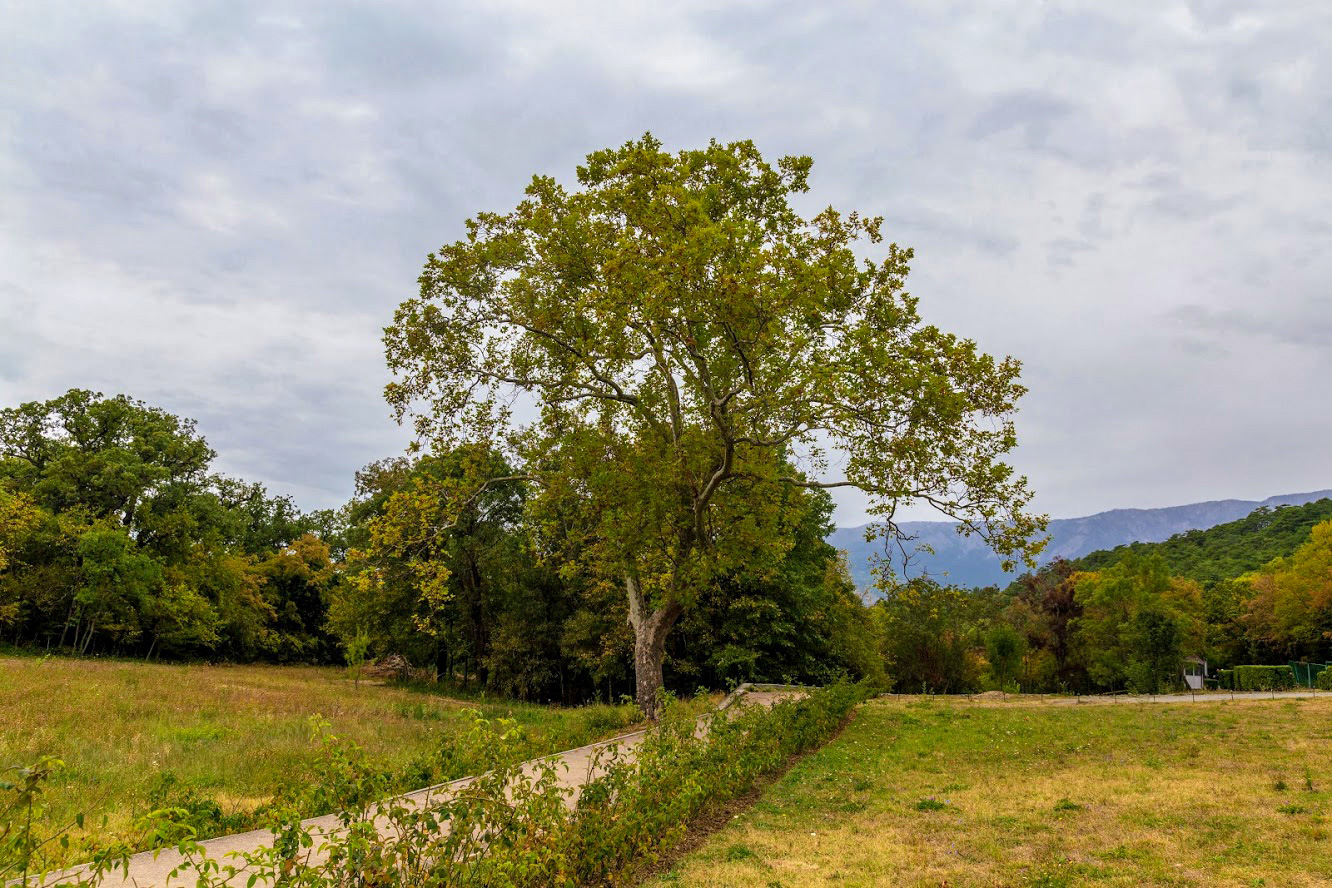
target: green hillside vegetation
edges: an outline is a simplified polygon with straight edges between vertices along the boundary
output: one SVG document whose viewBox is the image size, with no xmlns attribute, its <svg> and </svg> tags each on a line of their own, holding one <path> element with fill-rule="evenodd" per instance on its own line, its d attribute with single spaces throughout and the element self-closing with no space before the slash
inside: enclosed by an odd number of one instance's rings
<svg viewBox="0 0 1332 888">
<path fill-rule="evenodd" d="M 1304 506 L 1258 511 L 1241 521 L 1158 544 L 1125 547 L 1078 562 L 1058 560 L 1022 577 L 1006 589 L 961 590 L 919 578 L 890 591 L 873 608 L 890 673 L 898 691 L 960 692 L 991 689 L 1094 692 L 1126 689 L 1152 693 L 1180 688 L 1185 657 L 1204 657 L 1212 669 L 1243 665 L 1332 662 L 1332 520 L 1317 520 L 1332 509 L 1331 501 L 1324 500 Z"/>
<path fill-rule="evenodd" d="M 1130 553 L 1139 556 L 1160 555 L 1173 575 L 1192 579 L 1207 586 L 1257 570 L 1275 558 L 1288 556 L 1307 540 L 1314 525 L 1332 518 L 1332 499 L 1322 499 L 1300 506 L 1261 507 L 1244 518 L 1202 530 L 1193 530 L 1176 535 L 1163 542 L 1130 544 L 1109 550 L 1100 550 L 1071 561 L 1077 570 L 1100 570 L 1121 560 Z"/>
</svg>

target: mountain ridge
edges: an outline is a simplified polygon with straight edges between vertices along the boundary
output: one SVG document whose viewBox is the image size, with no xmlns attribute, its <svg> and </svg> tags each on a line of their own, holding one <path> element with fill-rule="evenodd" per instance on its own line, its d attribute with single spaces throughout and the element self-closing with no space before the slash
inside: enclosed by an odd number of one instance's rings
<svg viewBox="0 0 1332 888">
<path fill-rule="evenodd" d="M 1310 492 L 1279 494 L 1258 501 L 1237 499 L 1212 500 L 1151 509 L 1119 508 L 1073 518 L 1051 519 L 1049 543 L 1037 560 L 1041 565 L 1057 557 L 1073 560 L 1096 551 L 1136 542 L 1159 542 L 1189 530 L 1200 530 L 1243 518 L 1259 508 L 1298 505 L 1332 497 L 1332 488 Z M 954 585 L 967 586 L 1005 585 L 1018 574 L 1003 572 L 1000 561 L 978 537 L 965 538 L 956 533 L 956 523 L 947 521 L 901 522 L 902 532 L 915 537 L 914 544 L 932 547 L 934 553 L 918 552 L 906 573 L 910 577 L 925 575 Z M 865 524 L 855 527 L 837 528 L 826 538 L 830 544 L 847 552 L 852 577 L 863 591 L 872 588 L 871 555 L 882 550 L 882 540 L 870 545 L 864 539 Z"/>
</svg>

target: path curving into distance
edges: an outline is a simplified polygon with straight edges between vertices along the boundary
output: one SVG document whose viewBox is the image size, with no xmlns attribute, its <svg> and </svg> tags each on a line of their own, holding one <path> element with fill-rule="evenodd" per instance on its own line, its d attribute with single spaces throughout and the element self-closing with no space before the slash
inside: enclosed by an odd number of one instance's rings
<svg viewBox="0 0 1332 888">
<path fill-rule="evenodd" d="M 559 786 L 566 791 L 566 806 L 574 806 L 584 785 L 600 775 L 598 753 L 608 747 L 619 746 L 621 760 L 632 760 L 647 731 L 644 729 L 528 762 L 523 765 L 523 773 L 530 778 L 539 765 L 554 761 L 559 768 Z M 197 877 L 193 870 L 185 869 L 173 879 L 170 873 L 185 862 L 182 856 L 174 847 L 142 852 L 130 857 L 128 872 L 122 869 L 108 874 L 99 884 L 105 888 L 162 888 L 193 884 Z M 274 833 L 267 828 L 217 837 L 200 842 L 209 859 L 224 864 L 241 862 L 230 856 L 254 852 L 273 845 Z M 738 705 L 758 705 L 768 707 L 778 701 L 803 697 L 806 691 L 796 687 L 743 684 L 725 698 L 718 706 L 719 711 Z M 446 798 L 464 788 L 477 778 L 465 778 L 417 790 L 397 797 L 406 807 L 422 807 Z M 343 830 L 338 813 L 302 820 L 301 825 L 313 837 L 315 849 L 323 841 Z M 29 884 L 33 886 L 49 886 L 74 883 L 85 868 L 72 869 L 35 878 Z M 240 872 L 227 883 L 242 886 L 248 883 L 249 873 Z M 699 718 L 698 733 L 705 733 L 708 716 Z M 322 856 L 316 851 L 307 858 L 309 863 L 317 863 Z"/>
</svg>

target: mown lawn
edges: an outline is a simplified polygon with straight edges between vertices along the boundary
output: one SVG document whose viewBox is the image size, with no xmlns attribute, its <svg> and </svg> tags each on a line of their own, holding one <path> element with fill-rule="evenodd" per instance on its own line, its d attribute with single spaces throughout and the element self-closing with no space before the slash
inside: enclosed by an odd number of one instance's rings
<svg viewBox="0 0 1332 888">
<path fill-rule="evenodd" d="M 280 788 L 309 774 L 317 751 L 311 740 L 311 717 L 317 715 L 331 724 L 331 733 L 360 743 L 375 767 L 385 769 L 403 789 L 471 773 L 465 756 L 440 757 L 438 750 L 473 724 L 468 710 L 479 709 L 486 718 L 512 717 L 524 730 L 519 743 L 524 758 L 548 754 L 623 732 L 632 726 L 638 714 L 632 706 L 551 707 L 513 703 L 459 701 L 423 691 L 362 682 L 358 688 L 339 669 L 306 667 L 158 665 L 99 660 L 0 658 L 0 768 L 33 763 L 40 755 L 55 755 L 67 764 L 48 788 L 52 823 L 66 823 L 81 811 L 87 814 L 86 829 L 76 834 L 76 847 L 55 859 L 76 858 L 88 847 L 115 837 L 132 839 L 132 818 L 148 810 L 151 789 L 168 773 L 177 779 L 176 796 L 183 790 L 215 800 L 226 814 L 244 814 L 266 804 Z"/>
<path fill-rule="evenodd" d="M 1123 706 L 1061 706 L 1021 703 L 984 704 L 934 699 L 908 701 L 898 698 L 868 702 L 840 738 L 796 766 L 755 804 L 652 884 L 739 886 L 972 886 L 1015 885 L 1332 886 L 1332 699 Z"/>
</svg>

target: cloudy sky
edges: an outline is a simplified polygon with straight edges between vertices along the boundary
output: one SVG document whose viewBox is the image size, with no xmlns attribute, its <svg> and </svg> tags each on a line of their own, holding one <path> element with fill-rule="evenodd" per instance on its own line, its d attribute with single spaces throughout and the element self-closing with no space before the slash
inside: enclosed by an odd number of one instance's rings
<svg viewBox="0 0 1332 888">
<path fill-rule="evenodd" d="M 227 472 L 262 481 L 311 509 L 347 499 L 354 469 L 405 446 L 380 395 L 386 378 L 379 337 L 396 304 L 412 294 L 425 253 L 459 237 L 467 215 L 512 207 L 533 172 L 568 179 L 583 154 L 651 131 L 673 147 L 752 137 L 767 155 L 808 154 L 816 158 L 811 202 L 884 215 L 889 238 L 917 248 L 911 286 L 928 320 L 1023 360 L 1029 392 L 1019 418 L 1019 465 L 1038 491 L 1038 506 L 1056 516 L 1332 487 L 1332 2 L 1173 2 L 667 3 L 599 2 L 345 3 L 0 0 L 0 405 L 51 397 L 73 386 L 131 395 L 196 419 Z M 838 510 L 841 524 L 861 523 L 861 506 L 849 496 Z"/>
</svg>

